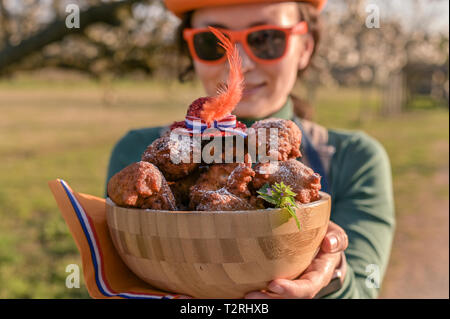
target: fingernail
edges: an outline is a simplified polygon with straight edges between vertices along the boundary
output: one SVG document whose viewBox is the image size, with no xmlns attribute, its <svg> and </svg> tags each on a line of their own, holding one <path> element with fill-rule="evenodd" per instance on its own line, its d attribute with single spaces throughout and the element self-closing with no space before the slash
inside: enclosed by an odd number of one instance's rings
<svg viewBox="0 0 450 319">
<path fill-rule="evenodd" d="M 269 290 L 275 293 L 279 294 L 283 294 L 284 292 L 284 288 L 277 284 L 272 284 L 274 285 L 269 285 Z"/>
<path fill-rule="evenodd" d="M 336 236 L 331 236 L 329 239 L 331 250 L 335 250 L 337 248 L 337 244 L 338 242 Z"/>
</svg>

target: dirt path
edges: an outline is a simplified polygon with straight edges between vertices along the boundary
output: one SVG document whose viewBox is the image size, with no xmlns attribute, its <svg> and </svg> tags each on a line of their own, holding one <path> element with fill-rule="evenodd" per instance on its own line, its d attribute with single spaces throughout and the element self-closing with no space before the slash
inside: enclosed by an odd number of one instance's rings
<svg viewBox="0 0 450 319">
<path fill-rule="evenodd" d="M 397 219 L 397 230 L 389 266 L 384 281 L 380 297 L 385 298 L 449 298 L 449 201 L 445 199 L 438 199 L 432 194 L 423 192 L 416 198 L 411 198 L 417 205 L 416 211 L 401 215 Z M 449 185 L 449 169 L 445 166 L 430 179 L 434 186 Z M 430 191 L 435 188 L 424 186 Z"/>
</svg>

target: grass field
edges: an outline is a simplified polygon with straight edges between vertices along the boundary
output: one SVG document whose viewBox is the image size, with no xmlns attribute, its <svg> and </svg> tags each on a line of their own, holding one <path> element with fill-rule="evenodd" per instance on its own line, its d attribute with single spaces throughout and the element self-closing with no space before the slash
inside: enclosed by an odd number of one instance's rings
<svg viewBox="0 0 450 319">
<path fill-rule="evenodd" d="M 188 103 L 204 93 L 197 84 L 189 84 L 119 81 L 107 87 L 91 82 L 51 82 L 23 79 L 0 83 L 0 222 L 0 298 L 89 298 L 83 283 L 80 289 L 65 288 L 65 266 L 73 263 L 81 265 L 78 252 L 47 186 L 47 181 L 63 177 L 76 191 L 102 196 L 104 192 L 106 170 L 110 152 L 115 142 L 130 129 L 164 124 L 183 117 Z M 384 118 L 377 115 L 378 96 L 375 91 L 366 97 L 365 107 L 361 110 L 361 94 L 355 89 L 323 89 L 318 92 L 316 121 L 328 127 L 363 130 L 378 139 L 385 147 L 391 159 L 395 191 L 397 220 L 397 233 L 390 265 L 382 292 L 382 297 L 419 297 L 426 292 L 427 296 L 448 297 L 448 188 L 449 138 L 448 109 L 414 110 L 394 117 Z M 404 275 L 414 276 L 415 280 L 409 280 Z"/>
</svg>

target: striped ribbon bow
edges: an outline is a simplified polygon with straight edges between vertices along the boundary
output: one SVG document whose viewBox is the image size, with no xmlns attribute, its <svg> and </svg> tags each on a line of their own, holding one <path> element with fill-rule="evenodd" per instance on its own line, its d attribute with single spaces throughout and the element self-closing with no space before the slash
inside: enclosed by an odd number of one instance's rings
<svg viewBox="0 0 450 319">
<path fill-rule="evenodd" d="M 185 118 L 185 122 L 187 130 L 191 133 L 200 133 L 204 132 L 208 128 L 214 128 L 218 129 L 223 132 L 228 132 L 237 134 L 246 138 L 247 134 L 241 130 L 236 129 L 236 124 L 237 120 L 235 115 L 230 114 L 219 120 L 215 120 L 211 123 L 207 123 L 202 120 L 198 117 L 192 116 L 187 115 Z"/>
</svg>

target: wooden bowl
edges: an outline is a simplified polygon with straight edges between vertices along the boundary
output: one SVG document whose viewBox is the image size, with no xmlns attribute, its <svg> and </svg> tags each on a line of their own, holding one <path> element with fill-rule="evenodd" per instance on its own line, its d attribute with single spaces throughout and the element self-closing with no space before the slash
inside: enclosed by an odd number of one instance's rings
<svg viewBox="0 0 450 319">
<path fill-rule="evenodd" d="M 128 267 L 140 278 L 156 288 L 197 298 L 242 298 L 247 292 L 264 289 L 271 280 L 278 278 L 295 279 L 306 269 L 318 251 L 322 240 L 326 232 L 331 210 L 331 200 L 329 195 L 321 192 L 321 199 L 312 203 L 302 205 L 295 211 L 302 227 L 299 231 L 295 221 L 286 210 L 280 209 L 251 210 L 247 211 L 203 212 L 159 211 L 117 207 L 111 200 L 107 199 L 107 221 L 113 242 L 119 254 Z"/>
</svg>

